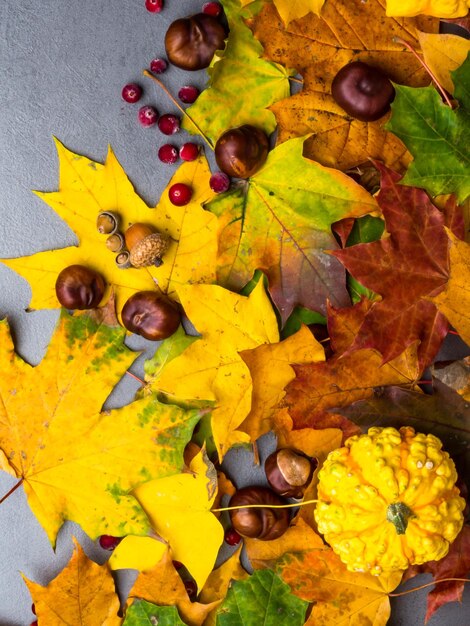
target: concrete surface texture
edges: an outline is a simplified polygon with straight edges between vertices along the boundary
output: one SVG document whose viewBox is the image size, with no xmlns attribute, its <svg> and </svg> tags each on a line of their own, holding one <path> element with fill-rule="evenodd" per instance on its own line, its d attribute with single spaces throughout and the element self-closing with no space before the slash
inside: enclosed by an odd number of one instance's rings
<svg viewBox="0 0 470 626">
<path fill-rule="evenodd" d="M 1 0 L 0 12 L 0 258 L 15 257 L 74 244 L 75 236 L 64 222 L 31 191 L 54 191 L 58 183 L 58 164 L 52 137 L 56 136 L 70 149 L 102 162 L 110 143 L 138 193 L 153 207 L 173 172 L 173 167 L 162 165 L 157 158 L 157 149 L 164 141 L 155 128 L 145 129 L 136 122 L 137 107 L 123 102 L 120 94 L 124 84 L 138 80 L 145 88 L 143 103 L 154 104 L 162 111 L 175 112 L 172 103 L 140 74 L 153 57 L 164 55 L 163 38 L 167 27 L 173 19 L 201 10 L 202 0 L 167 0 L 165 9 L 160 15 L 146 12 L 143 0 L 118 0 L 67 2 L 56 0 Z M 67 523 L 60 534 L 55 552 L 28 507 L 23 490 L 19 489 L 0 506 L 0 626 L 28 626 L 33 620 L 30 597 L 19 572 L 45 585 L 63 566 L 71 554 L 71 535 L 75 534 L 90 556 L 102 562 L 108 556 L 84 535 L 75 524 Z M 0 264 L 0 317 L 8 316 L 18 353 L 31 364 L 36 365 L 43 356 L 57 320 L 57 311 L 26 312 L 30 298 L 30 288 L 22 278 Z M 417 626 L 424 624 L 425 595 L 418 592 L 393 601 L 391 625 Z M 470 620 L 463 606 L 454 603 L 443 608 L 428 622 L 429 626 L 468 625 Z M 138 385 L 127 376 L 108 399 L 107 406 L 120 406 L 131 401 Z M 155 351 L 155 345 L 133 336 L 128 343 L 133 349 L 146 351 L 133 366 L 133 372 L 142 375 L 143 360 Z M 164 77 L 173 94 L 188 81 L 187 74 L 172 67 Z M 12 477 L 0 472 L 0 498 L 14 483 Z M 206 78 L 203 71 L 191 76 L 191 83 L 203 88 Z M 249 482 L 253 465 L 245 465 L 243 480 Z M 229 460 L 232 468 L 243 462 L 238 453 Z M 174 140 L 181 145 L 188 137 L 181 132 Z M 467 588 L 466 599 L 468 609 L 470 596 Z"/>
</svg>

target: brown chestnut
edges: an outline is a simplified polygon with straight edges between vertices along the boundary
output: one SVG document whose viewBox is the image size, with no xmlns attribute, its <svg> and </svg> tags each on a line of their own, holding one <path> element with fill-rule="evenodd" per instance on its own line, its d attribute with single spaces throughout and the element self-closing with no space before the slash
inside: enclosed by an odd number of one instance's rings
<svg viewBox="0 0 470 626">
<path fill-rule="evenodd" d="M 163 294 L 156 291 L 140 291 L 131 296 L 125 304 L 122 310 L 122 322 L 126 329 L 147 339 L 156 341 L 165 339 L 173 334 L 178 328 L 180 323 L 181 317 L 178 305 L 173 301 Z"/>
<path fill-rule="evenodd" d="M 333 80 L 331 90 L 333 98 L 344 111 L 356 119 L 366 122 L 374 121 L 382 117 L 389 109 L 395 95 L 394 87 L 388 77 L 379 69 L 360 61 L 355 61 L 344 66 L 336 75 Z"/>
<path fill-rule="evenodd" d="M 55 287 L 57 298 L 60 304 L 66 308 L 83 310 L 97 307 L 102 299 L 105 291 L 106 285 L 102 276 L 95 271 L 85 266 L 76 264 L 66 267 L 59 274 L 56 281 Z"/>
<path fill-rule="evenodd" d="M 225 49 L 226 30 L 219 20 L 209 14 L 199 13 L 190 17 L 176 20 L 169 27 L 165 36 L 165 47 L 168 59 L 174 65 L 185 70 L 193 71 L 203 69 L 209 66 L 216 51 Z"/>
<path fill-rule="evenodd" d="M 302 452 L 289 448 L 281 448 L 268 456 L 265 462 L 265 471 L 266 477 L 272 489 L 278 494 L 286 497 L 301 498 L 312 477 L 314 469 L 316 468 L 317 462 L 308 457 Z"/>
<path fill-rule="evenodd" d="M 250 486 L 237 490 L 228 503 L 230 507 L 242 507 L 230 512 L 231 523 L 234 529 L 242 536 L 268 541 L 279 538 L 289 528 L 290 518 L 289 509 L 281 508 L 270 508 L 270 505 L 279 506 L 288 503 L 266 486 Z M 254 504 L 262 504 L 267 506 L 261 508 L 243 508 L 243 505 L 251 505 Z"/>
<path fill-rule="evenodd" d="M 248 124 L 225 131 L 218 139 L 215 146 L 215 157 L 218 167 L 229 176 L 240 178 L 248 178 L 258 171 L 266 161 L 269 149 L 269 141 L 267 135 L 260 129 Z"/>
</svg>

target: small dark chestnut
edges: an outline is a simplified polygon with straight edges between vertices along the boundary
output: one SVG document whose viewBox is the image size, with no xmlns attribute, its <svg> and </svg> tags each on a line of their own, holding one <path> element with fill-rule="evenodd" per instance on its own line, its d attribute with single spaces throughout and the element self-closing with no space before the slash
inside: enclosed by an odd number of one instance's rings
<svg viewBox="0 0 470 626">
<path fill-rule="evenodd" d="M 200 13 L 190 17 L 179 19 L 170 24 L 165 36 L 165 47 L 168 59 L 174 65 L 185 70 L 193 71 L 203 69 L 209 66 L 216 51 L 225 49 L 225 40 L 227 35 L 224 27 L 218 19 L 208 14 Z"/>
<path fill-rule="evenodd" d="M 270 489 L 262 486 L 250 486 L 237 490 L 228 503 L 230 507 L 242 507 L 230 512 L 231 523 L 234 529 L 242 536 L 268 541 L 276 539 L 285 533 L 290 524 L 290 516 L 289 509 L 281 508 L 270 508 L 270 504 L 277 507 L 288 503 Z M 264 504 L 263 508 L 243 508 L 243 505 L 251 505 L 253 504 Z"/>
<path fill-rule="evenodd" d="M 143 337 L 150 340 L 157 341 L 165 339 L 170 336 L 179 328 L 181 317 L 177 303 L 173 301 L 163 294 L 156 291 L 142 291 L 136 293 L 129 298 L 122 309 L 122 322 L 126 329 Z"/>
<path fill-rule="evenodd" d="M 79 265 L 72 265 L 63 269 L 59 274 L 56 281 L 55 287 L 57 298 L 60 304 L 66 308 L 83 310 L 97 307 L 102 299 L 105 292 L 106 286 L 104 279 L 99 273 L 85 266 Z"/>
<path fill-rule="evenodd" d="M 264 164 L 267 158 L 269 149 L 269 141 L 267 135 L 260 129 L 248 124 L 235 128 L 229 129 L 222 134 L 217 141 L 215 147 L 215 159 L 220 169 L 229 176 L 240 178 L 248 178 L 258 171 Z"/>
<path fill-rule="evenodd" d="M 317 462 L 299 451 L 289 448 L 281 448 L 268 456 L 265 462 L 265 471 L 266 477 L 272 489 L 278 494 L 286 497 L 301 498 L 312 477 L 314 469 L 316 468 Z"/>
<path fill-rule="evenodd" d="M 360 61 L 355 61 L 344 66 L 336 75 L 333 80 L 331 90 L 333 98 L 340 107 L 351 116 L 361 121 L 367 122 L 374 121 L 382 117 L 389 109 L 395 95 L 394 87 L 388 77 L 379 69 Z"/>
</svg>

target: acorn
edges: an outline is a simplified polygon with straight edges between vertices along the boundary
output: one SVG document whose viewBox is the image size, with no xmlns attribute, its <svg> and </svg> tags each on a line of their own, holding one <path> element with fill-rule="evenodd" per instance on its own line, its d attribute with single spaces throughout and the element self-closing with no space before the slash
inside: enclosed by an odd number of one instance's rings
<svg viewBox="0 0 470 626">
<path fill-rule="evenodd" d="M 162 264 L 162 257 L 169 245 L 169 238 L 161 233 L 155 231 L 151 226 L 141 223 L 135 223 L 126 230 L 125 235 L 125 240 L 126 246 L 130 253 L 129 259 L 132 266 L 138 268 L 143 267 L 158 266 Z"/>
<path fill-rule="evenodd" d="M 203 69 L 209 66 L 216 51 L 225 49 L 226 30 L 219 20 L 209 14 L 200 13 L 186 18 L 177 19 L 169 27 L 165 36 L 165 47 L 168 59 L 174 65 L 182 69 L 191 71 Z"/>
<path fill-rule="evenodd" d="M 121 233 L 115 232 L 108 237 L 106 241 L 106 247 L 112 252 L 118 253 L 123 249 L 125 244 L 123 235 Z"/>
<path fill-rule="evenodd" d="M 82 310 L 96 308 L 102 299 L 105 292 L 106 285 L 102 276 L 97 272 L 85 266 L 76 264 L 66 267 L 58 275 L 55 286 L 56 294 L 58 300 L 60 304 L 68 309 L 75 309 Z"/>
<path fill-rule="evenodd" d="M 264 464 L 266 477 L 272 489 L 277 493 L 285 497 L 302 498 L 305 490 L 311 480 L 314 471 L 317 465 L 317 461 L 309 457 L 300 451 L 289 448 L 282 448 L 277 450 L 268 456 Z"/>
<path fill-rule="evenodd" d="M 261 486 L 249 486 L 244 488 L 237 490 L 230 500 L 229 507 L 241 507 L 229 512 L 233 528 L 242 536 L 259 539 L 266 541 L 276 539 L 285 533 L 290 523 L 290 516 L 289 509 L 283 508 L 270 508 L 270 505 L 281 506 L 288 503 L 269 488 Z M 243 505 L 252 505 L 254 504 L 267 505 L 259 508 L 243 508 Z"/>
<path fill-rule="evenodd" d="M 229 129 L 222 134 L 217 141 L 215 147 L 215 158 L 220 170 L 229 176 L 246 179 L 256 173 L 264 164 L 267 158 L 269 149 L 269 141 L 267 136 L 262 130 L 251 125 L 246 124 L 236 128 Z"/>
<path fill-rule="evenodd" d="M 127 269 L 131 267 L 132 267 L 130 260 L 130 255 L 128 251 L 124 250 L 118 253 L 115 259 L 116 264 L 119 269 Z"/>
<path fill-rule="evenodd" d="M 109 211 L 105 211 L 98 214 L 96 224 L 97 229 L 100 234 L 105 234 L 110 235 L 116 232 L 119 224 L 119 220 L 117 215 Z"/>
</svg>

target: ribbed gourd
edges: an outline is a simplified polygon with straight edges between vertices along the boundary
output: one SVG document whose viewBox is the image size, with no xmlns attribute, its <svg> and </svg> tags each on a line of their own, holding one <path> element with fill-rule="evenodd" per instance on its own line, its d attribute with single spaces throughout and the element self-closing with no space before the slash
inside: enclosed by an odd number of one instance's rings
<svg viewBox="0 0 470 626">
<path fill-rule="evenodd" d="M 457 475 L 454 463 L 447 452 L 442 450 L 442 443 L 435 435 L 416 433 L 410 426 L 401 429 L 373 427 L 367 433 L 349 438 L 344 446 L 330 453 L 318 474 L 318 500 L 314 515 L 319 530 L 350 571 L 365 572 L 377 575 L 387 572 L 406 569 L 410 564 L 419 564 L 444 557 L 463 525 L 463 513 L 465 502 L 456 486 Z"/>
</svg>

